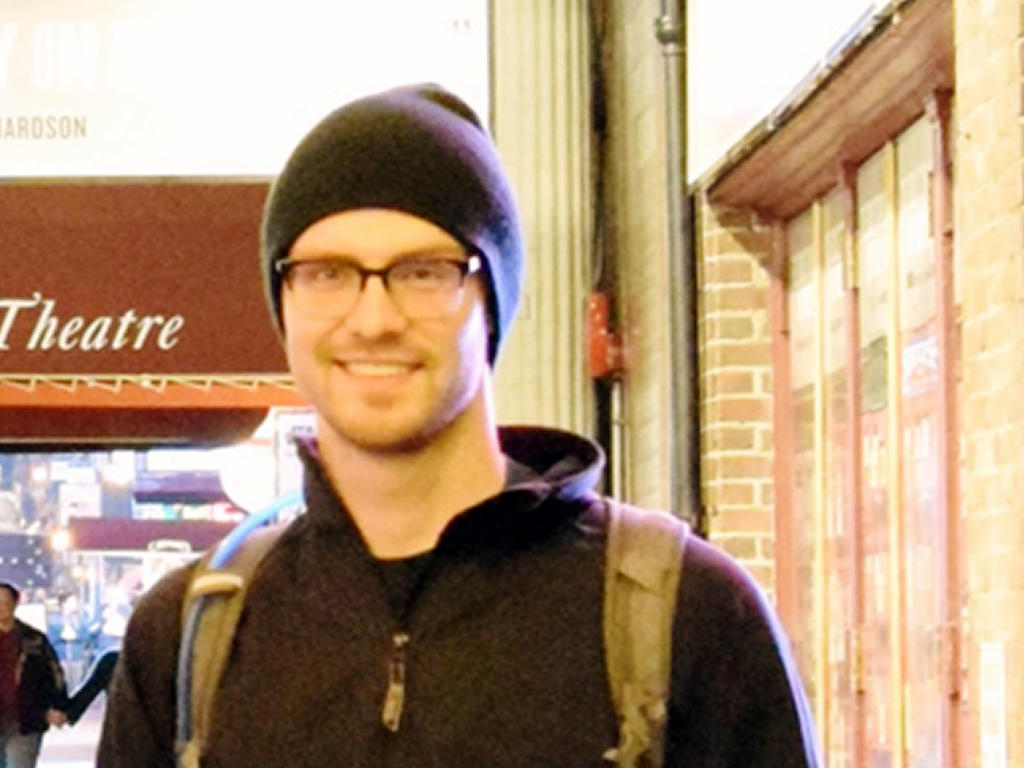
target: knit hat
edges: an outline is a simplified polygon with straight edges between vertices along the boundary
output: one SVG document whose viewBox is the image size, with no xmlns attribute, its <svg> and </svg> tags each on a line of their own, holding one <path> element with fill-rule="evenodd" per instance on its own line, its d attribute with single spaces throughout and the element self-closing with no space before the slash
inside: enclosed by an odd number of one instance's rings
<svg viewBox="0 0 1024 768">
<path fill-rule="evenodd" d="M 323 217 L 350 209 L 384 208 L 402 211 L 435 223 L 471 251 L 482 255 L 489 279 L 492 332 L 488 352 L 491 363 L 514 316 L 521 289 L 523 253 L 521 229 L 514 197 L 496 150 L 474 111 L 455 95 L 432 83 L 394 88 L 347 104 L 325 117 L 299 143 L 270 189 L 264 210 L 261 237 L 261 257 L 265 291 L 275 323 L 283 331 L 280 277 L 273 267 L 276 260 L 287 256 L 292 244 L 305 229 Z"/>
</svg>

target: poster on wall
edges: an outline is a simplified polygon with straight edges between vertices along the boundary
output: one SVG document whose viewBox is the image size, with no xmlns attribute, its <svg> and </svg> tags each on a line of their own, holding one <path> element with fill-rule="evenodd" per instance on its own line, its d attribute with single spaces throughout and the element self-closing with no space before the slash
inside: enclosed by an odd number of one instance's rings
<svg viewBox="0 0 1024 768">
<path fill-rule="evenodd" d="M 344 101 L 391 85 L 428 80 L 443 84 L 460 95 L 484 116 L 488 114 L 487 0 L 379 0 L 375 2 L 298 0 L 287 3 L 251 3 L 244 0 L 113 0 L 85 3 L 71 0 L 4 3 L 0 11 L 0 177 L 151 175 L 269 175 L 279 168 L 291 145 L 319 118 Z"/>
<path fill-rule="evenodd" d="M 1005 648 L 1001 642 L 983 642 L 979 644 L 980 732 L 981 762 L 982 768 L 1007 768 L 1007 746 L 1008 740 L 1007 725 L 1006 670 Z"/>
</svg>

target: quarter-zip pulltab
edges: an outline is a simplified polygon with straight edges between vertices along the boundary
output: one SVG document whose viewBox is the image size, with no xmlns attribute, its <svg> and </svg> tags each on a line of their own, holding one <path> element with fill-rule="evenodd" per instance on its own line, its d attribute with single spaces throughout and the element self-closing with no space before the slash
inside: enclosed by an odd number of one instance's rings
<svg viewBox="0 0 1024 768">
<path fill-rule="evenodd" d="M 405 696 L 406 650 L 409 640 L 409 635 L 404 632 L 396 632 L 392 637 L 392 655 L 388 668 L 388 685 L 382 709 L 382 722 L 389 731 L 394 732 L 399 731 Z"/>
</svg>

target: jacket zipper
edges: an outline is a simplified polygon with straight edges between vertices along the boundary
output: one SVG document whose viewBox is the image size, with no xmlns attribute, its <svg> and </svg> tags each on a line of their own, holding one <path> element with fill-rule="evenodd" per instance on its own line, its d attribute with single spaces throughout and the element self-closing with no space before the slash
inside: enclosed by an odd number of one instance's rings
<svg viewBox="0 0 1024 768">
<path fill-rule="evenodd" d="M 406 659 L 406 650 L 409 640 L 408 633 L 399 631 L 392 634 L 392 655 L 388 667 L 388 685 L 383 704 L 381 717 L 384 726 L 393 733 L 399 730 L 404 705 L 405 693 Z"/>
</svg>

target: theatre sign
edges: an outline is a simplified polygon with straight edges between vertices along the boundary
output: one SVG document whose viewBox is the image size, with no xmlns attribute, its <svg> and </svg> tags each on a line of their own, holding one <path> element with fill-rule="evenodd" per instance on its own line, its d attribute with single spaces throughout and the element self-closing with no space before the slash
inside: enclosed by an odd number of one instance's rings
<svg viewBox="0 0 1024 768">
<path fill-rule="evenodd" d="M 268 406 L 300 404 L 290 384 L 281 347 L 266 308 L 258 269 L 259 219 L 268 184 L 264 182 L 38 180 L 30 183 L 0 183 L 0 438 L 75 440 L 115 435 L 167 439 L 200 433 L 217 440 L 217 432 L 242 433 L 258 424 Z"/>
<path fill-rule="evenodd" d="M 65 351 L 77 349 L 92 351 L 108 349 L 117 350 L 128 348 L 139 350 L 144 347 L 154 325 L 158 330 L 153 333 L 158 349 L 168 351 L 178 343 L 178 334 L 184 324 L 184 317 L 179 314 L 166 319 L 163 315 L 137 315 L 133 309 L 128 309 L 118 317 L 103 315 L 90 319 L 75 314 L 62 323 L 60 316 L 55 312 L 56 300 L 44 297 L 37 291 L 28 299 L 0 298 L 0 352 L 10 350 L 8 341 L 12 327 L 25 314 L 35 318 L 26 349 L 32 351 L 56 348 Z"/>
<path fill-rule="evenodd" d="M 145 376 L 176 375 L 278 375 L 284 372 L 284 360 L 263 299 L 258 266 L 258 222 L 266 190 L 266 183 L 132 182 L 85 182 L 0 184 L 0 246 L 4 267 L 0 288 L 0 368 L 4 377 L 39 375 Z"/>
</svg>

